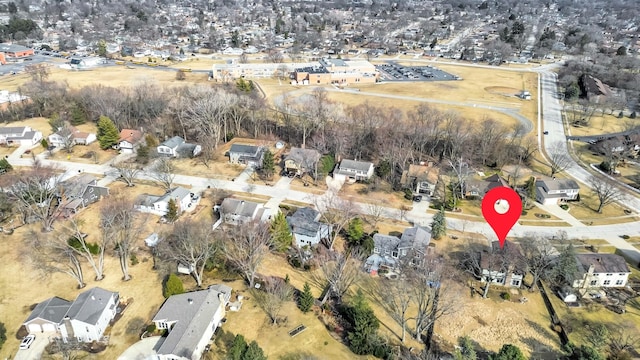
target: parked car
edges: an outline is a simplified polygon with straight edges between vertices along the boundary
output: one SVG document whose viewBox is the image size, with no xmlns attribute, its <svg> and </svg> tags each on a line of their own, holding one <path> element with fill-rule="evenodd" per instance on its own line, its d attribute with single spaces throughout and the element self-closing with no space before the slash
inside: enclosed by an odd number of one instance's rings
<svg viewBox="0 0 640 360">
<path fill-rule="evenodd" d="M 543 133 L 544 135 L 548 135 L 550 133 L 548 131 L 544 131 Z"/>
<path fill-rule="evenodd" d="M 34 334 L 29 334 L 24 338 L 20 344 L 19 348 L 22 350 L 23 349 L 29 349 L 29 348 L 36 338 Z"/>
</svg>

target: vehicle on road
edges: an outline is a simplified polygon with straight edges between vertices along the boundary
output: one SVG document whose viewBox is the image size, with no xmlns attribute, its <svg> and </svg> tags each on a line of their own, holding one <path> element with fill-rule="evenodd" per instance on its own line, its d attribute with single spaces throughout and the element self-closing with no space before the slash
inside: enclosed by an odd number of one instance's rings
<svg viewBox="0 0 640 360">
<path fill-rule="evenodd" d="M 544 135 L 548 135 L 549 133 L 549 131 L 544 131 L 543 133 Z"/>
<path fill-rule="evenodd" d="M 20 344 L 19 348 L 22 350 L 29 349 L 29 348 L 34 341 L 35 339 L 35 335 L 33 334 L 29 334 L 24 338 Z"/>
</svg>

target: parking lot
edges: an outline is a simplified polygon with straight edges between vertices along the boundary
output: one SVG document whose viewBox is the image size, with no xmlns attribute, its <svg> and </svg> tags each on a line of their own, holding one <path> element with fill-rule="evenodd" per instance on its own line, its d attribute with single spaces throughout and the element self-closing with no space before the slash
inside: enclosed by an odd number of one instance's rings
<svg viewBox="0 0 640 360">
<path fill-rule="evenodd" d="M 440 81 L 461 80 L 458 76 L 450 74 L 432 66 L 405 66 L 394 63 L 386 63 L 388 64 L 376 65 L 376 69 L 380 72 L 380 79 L 383 81 Z"/>
</svg>

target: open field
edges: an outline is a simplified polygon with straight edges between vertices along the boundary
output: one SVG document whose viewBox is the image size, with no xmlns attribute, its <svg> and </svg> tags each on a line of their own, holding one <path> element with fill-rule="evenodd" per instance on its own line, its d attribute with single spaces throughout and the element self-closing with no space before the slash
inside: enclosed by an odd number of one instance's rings
<svg viewBox="0 0 640 360">
<path fill-rule="evenodd" d="M 614 115 L 610 115 L 606 112 L 604 116 L 598 111 L 591 119 L 589 126 L 582 126 L 578 127 L 574 126 L 568 126 L 571 136 L 581 136 L 596 135 L 610 133 L 622 132 L 640 124 L 640 120 L 636 119 L 630 119 L 626 117 L 622 118 L 618 118 Z M 571 119 L 573 115 L 566 115 Z"/>
<path fill-rule="evenodd" d="M 412 206 L 412 202 L 404 198 L 404 194 L 400 192 L 396 192 L 379 189 L 369 191 L 369 185 L 360 183 L 349 184 L 345 183 L 340 190 L 340 197 L 357 202 L 365 203 L 382 204 L 387 207 L 401 208 L 403 206 L 408 207 Z"/>
<path fill-rule="evenodd" d="M 640 166 L 636 164 L 625 162 L 620 162 L 616 168 L 620 173 L 617 179 L 622 182 L 637 188 L 640 186 Z M 578 158 L 586 165 L 595 164 L 599 164 L 604 160 L 604 156 L 589 149 L 590 145 L 582 142 L 573 142 L 572 144 Z"/>
</svg>

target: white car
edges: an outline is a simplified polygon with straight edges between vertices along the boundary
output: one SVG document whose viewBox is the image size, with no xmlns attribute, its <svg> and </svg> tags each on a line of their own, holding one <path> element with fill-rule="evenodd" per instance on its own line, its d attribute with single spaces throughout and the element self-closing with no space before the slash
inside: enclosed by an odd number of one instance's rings
<svg viewBox="0 0 640 360">
<path fill-rule="evenodd" d="M 22 341 L 19 348 L 22 349 L 29 349 L 29 348 L 34 341 L 36 337 L 34 334 L 30 334 L 26 336 Z"/>
</svg>

